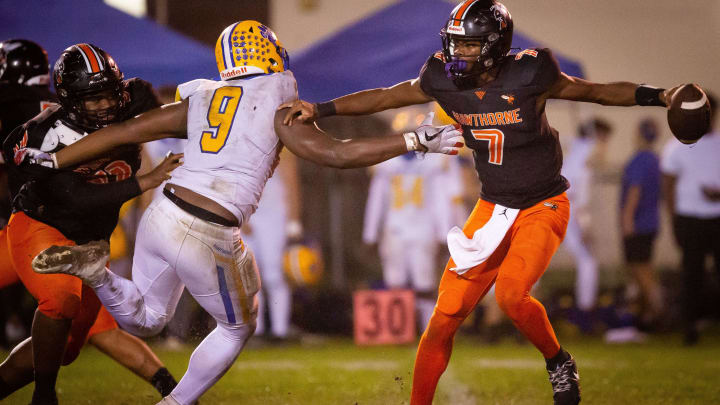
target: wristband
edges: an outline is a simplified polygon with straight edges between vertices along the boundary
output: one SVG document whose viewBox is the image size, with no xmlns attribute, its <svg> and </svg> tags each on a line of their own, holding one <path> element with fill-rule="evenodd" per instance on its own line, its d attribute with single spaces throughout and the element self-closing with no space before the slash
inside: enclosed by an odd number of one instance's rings
<svg viewBox="0 0 720 405">
<path fill-rule="evenodd" d="M 637 105 L 644 106 L 660 106 L 664 107 L 667 105 L 660 100 L 659 96 L 665 89 L 653 87 L 644 84 L 640 84 L 637 88 L 635 94 L 635 100 Z"/>
<path fill-rule="evenodd" d="M 59 168 L 58 165 L 56 154 L 57 153 L 50 153 L 51 161 L 52 159 L 53 168 Z"/>
<path fill-rule="evenodd" d="M 320 118 L 328 116 L 336 115 L 336 109 L 335 105 L 333 101 L 327 101 L 329 102 L 317 103 L 315 104 L 317 111 L 317 118 Z"/>
<path fill-rule="evenodd" d="M 413 132 L 403 133 L 403 135 L 406 145 L 407 151 L 416 151 L 420 149 L 420 144 L 417 136 L 418 135 Z"/>
</svg>

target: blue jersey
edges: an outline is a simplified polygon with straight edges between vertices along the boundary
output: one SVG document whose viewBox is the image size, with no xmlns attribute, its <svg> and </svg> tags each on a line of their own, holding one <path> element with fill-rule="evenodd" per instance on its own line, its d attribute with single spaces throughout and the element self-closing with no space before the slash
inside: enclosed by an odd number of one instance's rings
<svg viewBox="0 0 720 405">
<path fill-rule="evenodd" d="M 658 230 L 659 224 L 660 176 L 659 160 L 656 154 L 650 151 L 640 151 L 634 155 L 624 169 L 622 180 L 622 184 L 620 206 L 624 207 L 628 190 L 633 186 L 639 186 L 641 190 L 641 195 L 639 203 L 634 215 L 634 223 L 635 233 L 641 234 L 646 233 L 653 233 Z"/>
</svg>

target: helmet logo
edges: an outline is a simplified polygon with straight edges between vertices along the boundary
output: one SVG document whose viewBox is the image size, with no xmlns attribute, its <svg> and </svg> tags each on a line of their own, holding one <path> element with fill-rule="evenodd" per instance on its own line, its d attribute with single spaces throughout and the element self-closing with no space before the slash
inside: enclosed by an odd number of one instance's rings
<svg viewBox="0 0 720 405">
<path fill-rule="evenodd" d="M 497 4 L 494 5 L 490 7 L 490 9 L 493 13 L 493 15 L 496 21 L 498 21 L 500 25 L 500 29 L 505 29 L 507 26 L 504 15 L 507 13 L 507 10 L 503 5 Z"/>
</svg>

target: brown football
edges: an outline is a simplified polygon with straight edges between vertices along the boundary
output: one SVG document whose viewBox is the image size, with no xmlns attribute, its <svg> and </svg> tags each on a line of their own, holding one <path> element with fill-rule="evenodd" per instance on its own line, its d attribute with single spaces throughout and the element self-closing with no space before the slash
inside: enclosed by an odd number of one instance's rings
<svg viewBox="0 0 720 405">
<path fill-rule="evenodd" d="M 711 122 L 711 110 L 709 101 L 706 95 L 698 85 L 694 84 L 685 84 L 678 89 L 672 97 L 670 105 L 667 114 L 668 123 L 671 130 L 675 137 L 681 142 L 687 144 L 691 144 L 697 142 L 703 135 L 709 131 Z"/>
</svg>

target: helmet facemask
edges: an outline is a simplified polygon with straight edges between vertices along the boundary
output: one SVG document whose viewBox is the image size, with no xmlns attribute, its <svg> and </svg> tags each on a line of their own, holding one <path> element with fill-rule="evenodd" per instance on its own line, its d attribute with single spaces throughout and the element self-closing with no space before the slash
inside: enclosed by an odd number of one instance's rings
<svg viewBox="0 0 720 405">
<path fill-rule="evenodd" d="M 481 37 L 467 37 L 455 35 L 443 35 L 443 51 L 445 56 L 446 64 L 445 69 L 449 78 L 464 80 L 478 75 L 488 71 L 497 66 L 504 55 L 500 47 L 500 35 L 494 32 Z M 457 56 L 455 52 L 457 41 L 480 42 L 480 55 L 467 55 Z M 462 57 L 475 56 L 473 66 L 468 71 L 468 62 Z"/>
<path fill-rule="evenodd" d="M 125 104 L 122 86 L 115 86 L 111 88 L 79 94 L 72 98 L 72 107 L 70 112 L 70 118 L 81 126 L 88 129 L 99 129 L 121 120 L 123 111 Z"/>
</svg>

